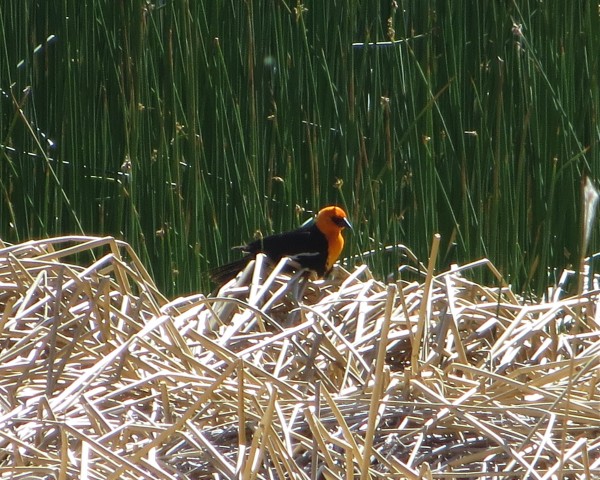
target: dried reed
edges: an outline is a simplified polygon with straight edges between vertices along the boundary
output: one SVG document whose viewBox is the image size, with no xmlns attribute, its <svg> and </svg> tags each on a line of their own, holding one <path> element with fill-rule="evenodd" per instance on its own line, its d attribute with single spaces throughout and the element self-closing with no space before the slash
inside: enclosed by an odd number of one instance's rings
<svg viewBox="0 0 600 480">
<path fill-rule="evenodd" d="M 364 265 L 349 274 L 339 267 L 330 281 L 312 281 L 301 274 L 281 275 L 282 263 L 270 272 L 261 257 L 215 296 L 194 295 L 169 301 L 160 294 L 130 246 L 112 238 L 64 237 L 0 247 L 0 471 L 3 478 L 111 479 L 428 478 L 589 478 L 600 469 L 600 315 L 595 277 L 579 296 L 564 298 L 559 289 L 549 294 L 552 301 L 528 302 L 514 294 L 487 260 L 435 275 L 430 267 L 423 281 L 385 285 L 374 280 Z M 485 267 L 498 277 L 498 286 L 481 286 L 468 280 L 469 271 Z"/>
</svg>

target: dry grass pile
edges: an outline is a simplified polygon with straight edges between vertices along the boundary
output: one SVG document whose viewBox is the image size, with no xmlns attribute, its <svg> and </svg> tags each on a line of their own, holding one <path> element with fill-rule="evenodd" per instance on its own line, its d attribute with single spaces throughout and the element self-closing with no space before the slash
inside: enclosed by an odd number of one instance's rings
<svg viewBox="0 0 600 480">
<path fill-rule="evenodd" d="M 363 266 L 349 275 L 340 269 L 333 280 L 314 282 L 272 274 L 261 282 L 262 262 L 216 297 L 190 296 L 169 302 L 161 296 L 129 246 L 111 239 L 73 237 L 44 240 L 0 248 L 0 473 L 3 478 L 113 479 L 290 478 L 511 478 L 592 478 L 600 469 L 600 326 L 597 289 L 589 289 L 579 296 L 540 303 L 524 302 L 505 287 L 485 287 L 466 280 L 471 268 L 494 268 L 486 261 L 401 286 L 379 284 Z"/>
</svg>

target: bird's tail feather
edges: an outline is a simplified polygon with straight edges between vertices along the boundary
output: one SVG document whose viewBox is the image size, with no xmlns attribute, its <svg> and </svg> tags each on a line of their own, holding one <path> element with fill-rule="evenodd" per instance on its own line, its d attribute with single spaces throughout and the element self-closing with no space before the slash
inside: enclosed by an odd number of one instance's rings
<svg viewBox="0 0 600 480">
<path fill-rule="evenodd" d="M 252 258 L 251 256 L 247 256 L 240 259 L 224 265 L 214 268 L 209 271 L 209 275 L 212 281 L 216 284 L 220 286 L 224 284 L 235 277 L 241 270 L 245 268 Z"/>
</svg>

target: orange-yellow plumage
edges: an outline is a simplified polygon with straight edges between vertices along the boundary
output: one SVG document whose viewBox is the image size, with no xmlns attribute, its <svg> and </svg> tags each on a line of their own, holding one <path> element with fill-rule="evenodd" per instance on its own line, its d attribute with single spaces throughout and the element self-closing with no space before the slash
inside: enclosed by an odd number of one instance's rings
<svg viewBox="0 0 600 480">
<path fill-rule="evenodd" d="M 336 206 L 329 206 L 320 210 L 316 218 L 315 223 L 317 227 L 325 236 L 327 240 L 328 248 L 327 257 L 324 270 L 329 271 L 340 256 L 344 246 L 344 238 L 342 234 L 342 230 L 349 225 L 345 211 Z"/>
</svg>

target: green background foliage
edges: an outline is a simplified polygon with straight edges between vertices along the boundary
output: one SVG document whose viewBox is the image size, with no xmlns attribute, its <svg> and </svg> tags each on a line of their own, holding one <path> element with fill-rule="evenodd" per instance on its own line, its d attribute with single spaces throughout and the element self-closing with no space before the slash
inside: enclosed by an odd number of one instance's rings
<svg viewBox="0 0 600 480">
<path fill-rule="evenodd" d="M 0 5 L 0 236 L 5 243 L 63 234 L 111 234 L 132 244 L 167 295 L 210 289 L 206 269 L 236 256 L 228 248 L 251 239 L 257 229 L 267 233 L 295 227 L 321 206 L 337 202 L 348 210 L 356 229 L 348 238 L 347 256 L 404 242 L 424 261 L 434 232 L 443 235 L 439 266 L 488 257 L 518 289 L 542 291 L 553 271 L 575 261 L 579 254 L 582 175 L 598 176 L 598 142 L 600 18 L 595 2 L 482 1 L 338 1 L 166 0 L 158 1 L 4 0 Z M 396 250 L 363 258 L 380 278 L 386 278 L 403 261 Z"/>
</svg>

